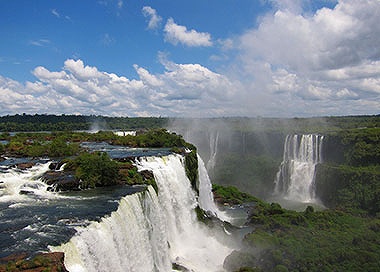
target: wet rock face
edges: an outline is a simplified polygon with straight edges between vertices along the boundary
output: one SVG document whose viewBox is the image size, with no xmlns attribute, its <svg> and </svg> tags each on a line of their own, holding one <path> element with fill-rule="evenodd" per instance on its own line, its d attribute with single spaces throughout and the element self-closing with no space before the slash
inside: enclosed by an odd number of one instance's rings
<svg viewBox="0 0 380 272">
<path fill-rule="evenodd" d="M 35 164 L 34 162 L 28 162 L 26 163 L 20 163 L 16 165 L 18 169 L 23 170 L 25 170 L 33 167 Z"/>
<path fill-rule="evenodd" d="M 57 171 L 52 170 L 45 172 L 42 177 L 43 181 L 50 186 L 47 190 L 54 191 L 71 191 L 80 190 L 79 187 L 80 183 L 76 180 L 75 175 L 76 174 L 72 171 Z"/>
<path fill-rule="evenodd" d="M 68 272 L 64 265 L 64 252 L 54 252 L 52 253 L 44 253 L 31 257 L 24 253 L 16 254 L 0 259 L 0 272 L 10 271 L 19 272 L 17 271 L 32 272 L 40 272 L 44 271 L 59 272 Z"/>
</svg>

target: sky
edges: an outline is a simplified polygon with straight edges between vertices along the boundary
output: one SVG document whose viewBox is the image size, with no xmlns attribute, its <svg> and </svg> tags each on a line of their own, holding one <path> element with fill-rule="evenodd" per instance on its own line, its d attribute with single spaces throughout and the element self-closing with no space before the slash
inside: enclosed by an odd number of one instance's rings
<svg viewBox="0 0 380 272">
<path fill-rule="evenodd" d="M 0 115 L 17 114 L 73 114 L 114 116 L 213 117 L 243 116 L 250 117 L 305 117 L 318 116 L 380 114 L 380 0 L 191 0 L 80 0 L 0 0 Z"/>
</svg>

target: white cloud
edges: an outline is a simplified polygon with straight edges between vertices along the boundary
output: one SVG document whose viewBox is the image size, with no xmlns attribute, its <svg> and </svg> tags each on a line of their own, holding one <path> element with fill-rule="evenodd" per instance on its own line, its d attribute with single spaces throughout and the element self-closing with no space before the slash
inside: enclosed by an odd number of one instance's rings
<svg viewBox="0 0 380 272">
<path fill-rule="evenodd" d="M 51 12 L 51 14 L 55 16 L 57 18 L 63 18 L 69 21 L 71 21 L 71 17 L 66 15 L 62 15 L 61 13 L 56 10 L 58 9 L 52 9 Z"/>
<path fill-rule="evenodd" d="M 164 29 L 165 35 L 165 40 L 175 45 L 179 43 L 183 44 L 190 47 L 212 46 L 211 35 L 205 32 L 198 32 L 194 29 L 189 30 L 184 26 L 176 24 L 172 18 L 169 18 L 166 24 Z"/>
<path fill-rule="evenodd" d="M 138 79 L 131 79 L 111 73 L 100 71 L 95 67 L 85 65 L 82 60 L 67 59 L 64 63 L 63 71 L 50 71 L 46 68 L 41 66 L 34 68 L 33 73 L 37 80 L 23 84 L 7 78 L 0 77 L 0 95 L 4 97 L 0 114 L 4 114 L 20 112 L 32 113 L 66 113 L 99 114 L 133 116 L 153 115 L 174 116 L 215 116 L 221 114 L 227 115 L 231 109 L 231 102 L 234 98 L 235 85 L 224 76 L 214 72 L 198 64 L 178 64 L 161 57 L 160 60 L 164 66 L 166 72 L 159 74 L 153 74 L 147 70 L 137 65 L 134 66 L 138 75 Z"/>
<path fill-rule="evenodd" d="M 103 46 L 109 46 L 115 42 L 115 40 L 110 34 L 106 33 L 101 37 L 100 42 Z"/>
<path fill-rule="evenodd" d="M 29 41 L 29 44 L 40 47 L 44 47 L 49 45 L 51 42 L 50 40 L 46 39 L 41 39 L 37 40 L 33 40 Z"/>
<path fill-rule="evenodd" d="M 262 17 L 258 23 L 257 27 L 249 30 L 240 36 L 238 50 L 240 59 L 234 65 L 235 77 L 244 83 L 248 91 L 245 100 L 255 104 L 260 108 L 263 101 L 269 106 L 261 109 L 263 115 L 281 116 L 333 114 L 356 114 L 360 112 L 364 114 L 378 113 L 380 106 L 380 25 L 377 20 L 380 16 L 380 2 L 376 0 L 357 1 L 353 0 L 339 0 L 334 8 L 322 8 L 313 14 L 307 13 L 303 14 L 301 1 L 277 1 L 271 1 L 279 9 Z M 368 106 L 359 109 L 364 104 Z"/>
<path fill-rule="evenodd" d="M 304 2 L 308 2 L 304 0 L 269 0 L 277 9 L 282 10 L 286 10 L 295 14 L 303 13 L 302 12 L 303 9 L 302 9 Z"/>
<path fill-rule="evenodd" d="M 148 29 L 156 29 L 160 26 L 162 19 L 157 13 L 155 9 L 154 9 L 149 6 L 144 6 L 142 10 L 144 17 L 149 18 L 148 27 Z"/>
<path fill-rule="evenodd" d="M 52 9 L 51 12 L 55 17 L 60 18 L 61 17 L 59 13 L 56 9 Z"/>
</svg>

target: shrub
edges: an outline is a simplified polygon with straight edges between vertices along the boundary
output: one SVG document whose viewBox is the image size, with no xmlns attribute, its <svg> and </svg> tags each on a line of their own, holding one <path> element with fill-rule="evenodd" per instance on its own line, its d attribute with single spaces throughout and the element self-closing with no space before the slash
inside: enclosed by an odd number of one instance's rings
<svg viewBox="0 0 380 272">
<path fill-rule="evenodd" d="M 83 153 L 76 158 L 68 164 L 65 168 L 75 168 L 75 175 L 76 179 L 81 180 L 81 188 L 90 188 L 114 185 L 118 183 L 119 172 L 119 168 L 117 162 L 113 161 L 106 153 L 97 152 L 95 153 Z"/>
</svg>

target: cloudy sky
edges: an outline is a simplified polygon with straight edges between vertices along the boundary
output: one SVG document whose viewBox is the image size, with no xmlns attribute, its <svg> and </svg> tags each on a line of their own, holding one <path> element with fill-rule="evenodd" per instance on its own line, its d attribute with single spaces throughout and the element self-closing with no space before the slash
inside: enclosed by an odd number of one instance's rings
<svg viewBox="0 0 380 272">
<path fill-rule="evenodd" d="M 84 114 L 96 114 L 112 116 L 167 116 L 200 117 L 235 116 L 294 117 L 338 115 L 380 114 L 380 0 L 374 0 L 197 0 L 188 1 L 178 0 L 80 0 L 0 0 L 0 115 L 21 113 Z"/>
</svg>

